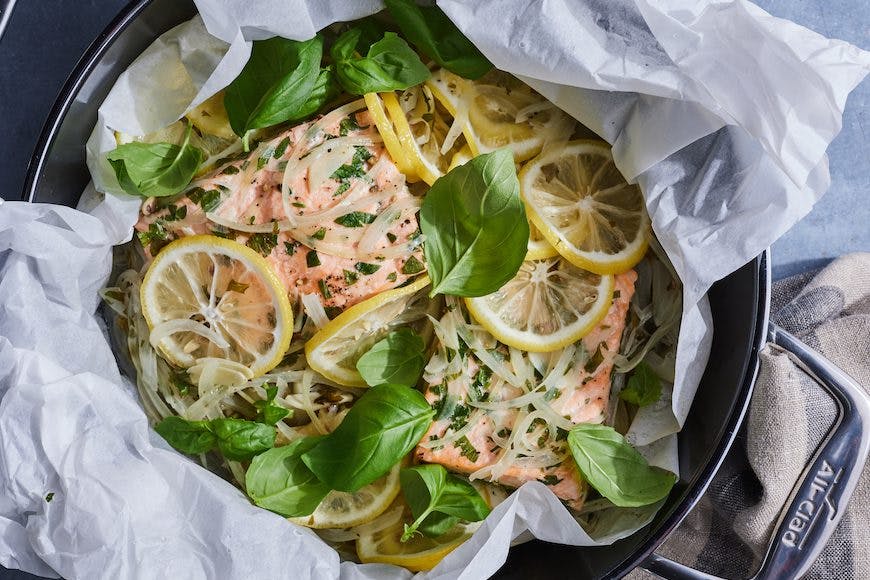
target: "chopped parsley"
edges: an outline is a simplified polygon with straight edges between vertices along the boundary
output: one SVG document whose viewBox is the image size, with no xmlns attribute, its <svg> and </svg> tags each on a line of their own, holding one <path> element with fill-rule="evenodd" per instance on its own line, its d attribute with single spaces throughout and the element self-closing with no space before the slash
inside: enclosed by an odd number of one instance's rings
<svg viewBox="0 0 870 580">
<path fill-rule="evenodd" d="M 326 234 L 326 228 L 322 227 L 310 236 L 313 239 L 319 240 L 323 240 Z"/>
<path fill-rule="evenodd" d="M 561 389 L 554 387 L 550 387 L 552 388 L 548 389 L 544 396 L 544 401 L 550 401 L 556 398 L 561 394 Z"/>
<path fill-rule="evenodd" d="M 453 410 L 451 419 L 450 428 L 455 431 L 460 429 L 467 424 L 470 412 L 470 408 L 461 404 L 457 404 Z"/>
<path fill-rule="evenodd" d="M 291 205 L 298 208 L 304 208 L 306 207 L 305 203 L 299 202 L 293 202 Z"/>
<path fill-rule="evenodd" d="M 502 428 L 501 430 L 497 432 L 497 435 L 502 438 L 507 438 L 509 437 L 511 433 L 511 429 L 507 428 Z"/>
<path fill-rule="evenodd" d="M 318 280 L 318 285 L 320 292 L 325 299 L 328 299 L 332 297 L 332 294 L 324 279 Z"/>
<path fill-rule="evenodd" d="M 177 221 L 182 220 L 186 217 L 187 213 L 187 206 L 183 205 L 177 207 L 174 203 L 167 206 L 168 214 L 163 218 L 167 221 Z"/>
<path fill-rule="evenodd" d="M 277 245 L 278 242 L 276 233 L 256 233 L 251 235 L 246 244 L 246 245 L 264 256 L 268 256 Z"/>
<path fill-rule="evenodd" d="M 390 243 L 394 243 L 397 239 L 397 236 L 394 234 L 390 232 L 389 231 L 386 235 L 387 238 Z"/>
<path fill-rule="evenodd" d="M 45 500 L 48 504 L 49 503 L 53 500 L 55 494 L 54 492 L 50 492 L 45 496 Z"/>
<path fill-rule="evenodd" d="M 334 221 L 338 224 L 347 227 L 355 228 L 370 224 L 376 219 L 377 215 L 359 211 L 355 211 L 338 217 Z"/>
<path fill-rule="evenodd" d="M 410 256 L 407 260 L 402 267 L 402 273 L 408 275 L 416 274 L 423 271 L 424 267 L 423 263 L 419 261 L 416 257 Z"/>
<path fill-rule="evenodd" d="M 485 402 L 489 397 L 489 393 L 487 389 L 491 380 L 492 372 L 488 367 L 480 367 L 473 380 L 470 386 L 470 390 L 476 401 Z"/>
<path fill-rule="evenodd" d="M 221 174 L 226 175 L 231 175 L 238 174 L 240 171 L 238 167 L 234 165 L 228 165 L 228 166 L 224 168 L 221 172 Z"/>
<path fill-rule="evenodd" d="M 162 223 L 158 221 L 150 224 L 148 230 L 144 232 L 138 232 L 137 235 L 143 246 L 147 246 L 155 241 L 166 241 L 168 238 L 168 234 Z"/>
<path fill-rule="evenodd" d="M 356 146 L 354 155 L 350 164 L 343 164 L 334 171 L 330 178 L 337 180 L 341 184 L 334 194 L 335 197 L 342 194 L 350 188 L 350 178 L 361 178 L 365 176 L 364 164 L 372 155 L 365 146 Z"/>
<path fill-rule="evenodd" d="M 221 192 L 217 189 L 208 190 L 208 191 L 198 187 L 192 190 L 188 194 L 188 198 L 192 201 L 197 204 L 206 212 L 211 212 L 220 204 L 221 198 Z"/>
<path fill-rule="evenodd" d="M 467 436 L 464 436 L 455 442 L 453 446 L 459 448 L 461 456 L 467 457 L 472 462 L 476 462 L 479 456 L 479 453 L 476 448 L 472 445 Z"/>
<path fill-rule="evenodd" d="M 586 362 L 584 366 L 584 370 L 588 373 L 594 373 L 596 369 L 600 366 L 604 359 L 603 350 L 600 344 L 594 355 L 589 358 Z"/>
<path fill-rule="evenodd" d="M 321 262 L 317 253 L 315 250 L 310 250 L 306 256 L 306 263 L 308 267 L 316 267 L 321 265 Z"/>
<path fill-rule="evenodd" d="M 553 486 L 561 482 L 563 479 L 559 478 L 553 474 L 548 474 L 539 480 L 546 485 Z"/>
<path fill-rule="evenodd" d="M 386 280 L 390 282 L 394 282 L 397 280 L 397 276 L 396 272 L 391 272 L 391 273 L 387 275 Z"/>
<path fill-rule="evenodd" d="M 257 161 L 257 169 L 259 170 L 266 166 L 274 153 L 274 149 L 268 148 L 260 156 Z"/>
<path fill-rule="evenodd" d="M 275 149 L 273 155 L 275 159 L 277 159 L 283 156 L 287 150 L 291 143 L 290 137 L 288 136 L 281 140 Z"/>
<path fill-rule="evenodd" d="M 218 237 L 229 239 L 235 239 L 238 235 L 236 231 L 232 230 L 220 225 L 216 225 L 211 231 L 212 234 Z"/>
<path fill-rule="evenodd" d="M 345 283 L 349 286 L 355 284 L 358 280 L 358 273 L 344 269 L 343 271 Z"/>
<path fill-rule="evenodd" d="M 294 255 L 296 247 L 296 242 L 285 241 L 284 244 L 286 253 L 291 256 Z"/>
<path fill-rule="evenodd" d="M 362 262 L 357 262 L 354 267 L 357 271 L 365 275 L 369 275 L 373 274 L 379 270 L 381 266 L 377 264 L 373 264 Z"/>
<path fill-rule="evenodd" d="M 351 114 L 340 122 L 339 127 L 339 136 L 347 136 L 351 132 L 360 129 L 369 127 L 363 127 L 359 125 L 355 114 Z"/>
<path fill-rule="evenodd" d="M 194 386 L 186 370 L 173 370 L 170 375 L 169 379 L 171 385 L 181 397 L 185 397 L 189 395 L 194 388 Z"/>
</svg>

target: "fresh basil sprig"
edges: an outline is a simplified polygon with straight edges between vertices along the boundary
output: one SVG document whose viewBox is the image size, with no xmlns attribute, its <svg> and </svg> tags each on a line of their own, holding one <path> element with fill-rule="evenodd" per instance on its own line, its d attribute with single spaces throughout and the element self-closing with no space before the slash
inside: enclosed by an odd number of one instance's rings
<svg viewBox="0 0 870 580">
<path fill-rule="evenodd" d="M 134 142 L 121 145 L 107 154 L 107 159 L 112 167 L 122 189 L 129 194 L 145 197 L 164 197 L 179 193 L 189 184 L 205 157 L 205 153 L 190 144 L 192 126 L 188 125 L 183 142 L 179 145 L 167 143 L 146 143 Z"/>
<path fill-rule="evenodd" d="M 619 397 L 627 402 L 632 403 L 640 407 L 646 406 L 656 402 L 660 399 L 662 390 L 661 382 L 659 378 L 651 368 L 645 362 L 641 362 L 634 370 L 632 375 L 629 378 L 626 387 L 620 391 Z"/>
<path fill-rule="evenodd" d="M 337 428 L 302 456 L 303 461 L 320 480 L 332 489 L 348 492 L 354 492 L 389 472 L 422 438 L 429 426 L 434 412 L 421 393 L 411 388 L 400 385 L 385 384 L 371 388 L 353 405 Z"/>
<path fill-rule="evenodd" d="M 215 448 L 227 459 L 241 461 L 250 459 L 256 455 L 274 447 L 276 433 L 274 427 L 261 423 L 237 419 L 224 418 L 207 421 L 192 421 L 171 415 L 155 425 L 155 431 L 159 434 L 173 447 L 181 452 L 194 455 L 207 452 Z"/>
<path fill-rule="evenodd" d="M 266 392 L 267 396 L 265 400 L 254 401 L 254 407 L 258 410 L 257 421 L 269 425 L 274 425 L 289 414 L 290 410 L 280 406 L 274 402 L 277 395 L 278 390 L 277 386 L 266 387 Z"/>
<path fill-rule="evenodd" d="M 329 486 L 321 483 L 301 459 L 302 454 L 311 450 L 323 437 L 307 437 L 281 447 L 274 448 L 254 457 L 245 477 L 246 491 L 255 504 L 286 517 L 297 517 L 311 514 L 330 491 Z"/>
<path fill-rule="evenodd" d="M 384 338 L 376 343 L 364 354 L 359 359 L 356 366 L 361 375 L 368 385 L 375 386 L 386 383 L 403 385 L 411 387 L 415 386 L 419 380 L 426 362 L 424 356 L 425 347 L 422 338 L 408 328 L 402 328 L 389 334 Z"/>
<path fill-rule="evenodd" d="M 417 530 L 430 537 L 436 537 L 445 533 L 461 520 L 472 521 L 480 521 L 489 514 L 490 508 L 475 488 L 468 482 L 448 473 L 442 465 L 420 465 L 414 467 L 402 469 L 400 473 L 400 481 L 403 494 L 415 520 L 410 526 L 406 524 L 401 540 L 406 542 Z"/>
<path fill-rule="evenodd" d="M 638 507 L 651 504 L 666 497 L 677 480 L 675 474 L 649 464 L 623 437 L 610 426 L 596 424 L 579 424 L 569 432 L 568 443 L 573 456 L 581 473 L 591 486 L 615 505 L 622 507 Z"/>
<path fill-rule="evenodd" d="M 331 51 L 337 77 L 340 84 L 349 93 L 360 95 L 372 92 L 381 92 L 405 89 L 423 82 L 430 76 L 430 72 L 417 55 L 406 42 L 393 32 L 385 32 L 383 38 L 370 46 L 365 56 L 359 59 L 354 55 L 363 32 L 358 28 L 351 28 L 341 35 L 332 46 Z"/>
<path fill-rule="evenodd" d="M 226 89 L 224 103 L 231 126 L 234 132 L 244 139 L 249 131 L 291 121 L 301 120 L 311 115 L 324 105 L 335 93 L 332 69 L 320 69 L 323 50 L 323 39 L 319 35 L 302 42 L 277 37 L 254 42 L 249 60 L 239 75 Z"/>
<path fill-rule="evenodd" d="M 440 293 L 461 296 L 484 296 L 497 290 L 516 274 L 526 254 L 529 228 L 525 211 L 519 193 L 519 186 L 512 154 L 509 149 L 504 148 L 480 156 L 455 168 L 435 182 L 424 199 L 420 213 L 420 225 L 425 238 L 424 252 L 433 286 L 432 295 Z"/>
<path fill-rule="evenodd" d="M 470 79 L 477 79 L 492 69 L 492 65 L 470 40 L 464 36 L 438 6 L 420 6 L 413 0 L 385 0 L 386 8 L 395 20 L 405 37 L 421 51 L 442 66 L 462 77 Z"/>
</svg>

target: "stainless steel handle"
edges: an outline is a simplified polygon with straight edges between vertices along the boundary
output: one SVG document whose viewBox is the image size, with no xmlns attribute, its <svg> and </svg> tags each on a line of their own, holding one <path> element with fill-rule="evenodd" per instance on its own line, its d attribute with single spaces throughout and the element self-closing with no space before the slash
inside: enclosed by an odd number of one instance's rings
<svg viewBox="0 0 870 580">
<path fill-rule="evenodd" d="M 870 450 L 870 399 L 864 389 L 842 370 L 792 335 L 771 323 L 768 330 L 768 340 L 785 352 L 806 372 L 828 391 L 839 407 L 838 418 L 800 477 L 775 527 L 764 561 L 754 579 L 764 580 L 800 578 L 807 572 L 822 550 L 836 527 L 860 478 Z M 669 580 L 708 580 L 716 578 L 653 553 L 642 566 L 649 571 Z"/>
<path fill-rule="evenodd" d="M 0 39 L 2 39 L 3 34 L 10 20 L 12 12 L 16 2 L 16 0 L 0 0 Z"/>
</svg>

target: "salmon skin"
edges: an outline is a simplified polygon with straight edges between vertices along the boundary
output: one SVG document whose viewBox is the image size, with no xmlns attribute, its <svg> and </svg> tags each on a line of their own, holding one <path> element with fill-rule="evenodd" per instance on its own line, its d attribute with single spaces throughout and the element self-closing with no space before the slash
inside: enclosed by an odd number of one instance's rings
<svg viewBox="0 0 870 580">
<path fill-rule="evenodd" d="M 302 294 L 316 294 L 326 309 L 343 309 L 402 284 L 423 270 L 422 252 L 413 243 L 420 235 L 413 200 L 403 176 L 387 153 L 367 109 L 343 115 L 330 114 L 296 126 L 260 142 L 252 151 L 217 161 L 214 170 L 194 181 L 186 193 L 171 200 L 161 200 L 158 209 L 153 199 L 146 202 L 135 230 L 146 233 L 159 227 L 165 234 L 165 241 L 195 234 L 212 234 L 242 242 L 263 254 L 295 303 Z M 398 204 L 403 207 L 383 230 L 366 256 L 354 257 L 365 231 L 378 216 Z M 256 233 L 238 231 L 213 220 L 245 226 L 276 225 Z M 292 221 L 298 225 L 291 231 L 279 231 L 277 224 Z M 146 246 L 147 258 L 161 246 Z M 288 199 L 282 199 L 282 187 L 289 192 Z"/>
<path fill-rule="evenodd" d="M 547 416 L 565 419 L 566 427 L 579 423 L 602 423 L 605 417 L 609 398 L 614 357 L 618 352 L 637 275 L 632 270 L 616 276 L 614 298 L 606 317 L 579 343 L 543 357 L 534 376 L 525 376 L 525 384 L 512 385 L 498 377 L 461 339 L 454 353 L 447 347 L 446 358 L 460 361 L 448 366 L 449 371 L 427 367 L 425 396 L 438 414 L 414 453 L 419 461 L 440 464 L 452 471 L 512 487 L 534 480 L 543 482 L 572 509 L 581 509 L 588 489 L 567 449 L 567 429 L 548 427 Z M 486 354 L 521 375 L 518 364 L 514 364 L 523 353 L 496 343 L 492 338 Z M 534 390 L 539 390 L 542 385 L 549 385 L 542 395 L 547 407 L 543 413 L 530 404 L 513 404 Z M 444 317 L 458 316 L 455 309 Z"/>
</svg>

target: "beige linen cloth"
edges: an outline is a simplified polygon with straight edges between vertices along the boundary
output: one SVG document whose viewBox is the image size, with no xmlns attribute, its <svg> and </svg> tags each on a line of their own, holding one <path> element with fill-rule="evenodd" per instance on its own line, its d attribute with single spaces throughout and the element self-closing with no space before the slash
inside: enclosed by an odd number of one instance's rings
<svg viewBox="0 0 870 580">
<path fill-rule="evenodd" d="M 657 553 L 722 578 L 748 578 L 758 570 L 773 526 L 799 475 L 836 418 L 836 406 L 824 390 L 805 374 L 785 354 L 768 346 L 761 352 L 761 370 L 750 408 L 745 438 L 738 439 L 732 453 L 744 454 L 745 461 L 730 462 L 719 472 L 701 502 Z M 870 253 L 857 253 L 838 258 L 824 269 L 788 278 L 773 284 L 771 320 L 820 352 L 864 386 L 870 389 Z M 836 531 L 806 578 L 820 579 L 859 580 L 870 578 L 870 470 L 868 466 Z M 636 570 L 628 578 L 651 578 L 648 572 Z"/>
</svg>

